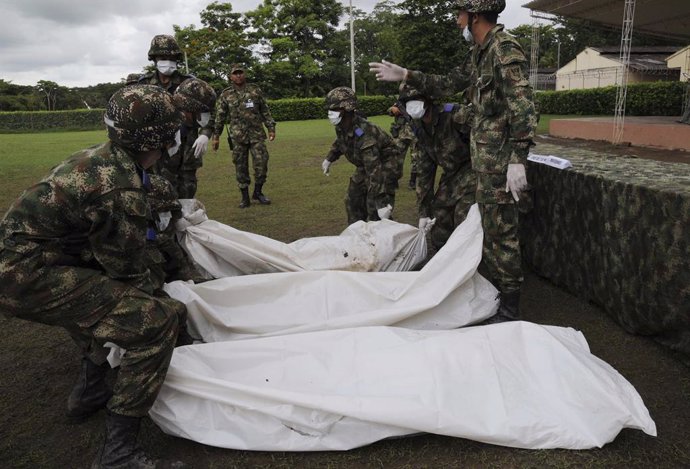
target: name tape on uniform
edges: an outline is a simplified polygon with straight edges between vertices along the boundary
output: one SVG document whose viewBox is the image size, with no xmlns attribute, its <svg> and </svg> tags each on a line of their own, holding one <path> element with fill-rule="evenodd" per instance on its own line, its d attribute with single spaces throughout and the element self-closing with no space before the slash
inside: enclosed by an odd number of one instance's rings
<svg viewBox="0 0 690 469">
<path fill-rule="evenodd" d="M 551 155 L 541 155 L 530 153 L 527 160 L 543 164 L 560 169 L 567 169 L 573 166 L 569 160 Z"/>
</svg>

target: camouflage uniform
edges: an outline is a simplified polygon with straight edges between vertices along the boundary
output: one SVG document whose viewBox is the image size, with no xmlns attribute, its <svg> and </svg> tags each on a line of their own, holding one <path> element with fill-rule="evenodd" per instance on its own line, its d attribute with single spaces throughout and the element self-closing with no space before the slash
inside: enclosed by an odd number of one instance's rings
<svg viewBox="0 0 690 469">
<path fill-rule="evenodd" d="M 484 235 L 483 264 L 488 276 L 502 293 L 518 292 L 523 279 L 518 234 L 518 206 L 514 202 L 510 193 L 505 190 L 508 163 L 526 164 L 529 148 L 532 144 L 536 125 L 536 113 L 527 76 L 527 61 L 520 45 L 512 36 L 504 32 L 502 25 L 496 25 L 487 35 L 483 45 L 474 45 L 462 65 L 454 69 L 447 75 L 426 75 L 420 72 L 408 71 L 407 83 L 425 93 L 449 95 L 456 91 L 468 89 L 468 95 L 474 109 L 470 143 L 472 167 L 478 176 L 476 198 L 481 212 Z M 485 1 L 496 4 L 494 0 L 472 0 L 473 5 Z"/>
<path fill-rule="evenodd" d="M 476 174 L 472 171 L 470 159 L 468 113 L 467 107 L 450 103 L 431 107 L 431 122 L 427 124 L 421 120 L 414 120 L 417 131 L 418 145 L 422 153 L 418 165 L 417 200 L 420 219 L 427 217 L 436 219 L 430 233 L 431 241 L 436 249 L 440 249 L 446 242 L 454 230 L 465 218 L 470 206 L 475 203 L 476 181 Z M 434 191 L 437 167 L 442 167 L 443 172 L 440 178 L 438 188 Z"/>
<path fill-rule="evenodd" d="M 103 364 L 107 355 L 103 343 L 112 342 L 126 349 L 112 396 L 108 402 L 109 411 L 122 416 L 139 417 L 146 415 L 164 379 L 178 332 L 178 316 L 185 306 L 156 290 L 145 261 L 146 240 L 154 234 L 146 195 L 150 187 L 147 173 L 135 161 L 133 152 L 159 148 L 171 141 L 181 121 L 171 99 L 155 88 L 135 85 L 120 90 L 111 99 L 106 113 L 110 142 L 77 153 L 55 168 L 48 177 L 25 191 L 9 209 L 0 223 L 0 285 L 0 310 L 11 316 L 65 328 L 94 364 Z M 139 128 L 132 130 L 133 122 L 139 122 Z"/>
<path fill-rule="evenodd" d="M 359 220 L 369 221 L 379 220 L 377 209 L 394 204 L 399 175 L 399 154 L 398 149 L 390 136 L 377 126 L 360 116 L 355 115 L 352 130 L 348 132 L 344 131 L 340 126 L 336 126 L 336 138 L 326 158 L 330 162 L 334 162 L 343 154 L 355 167 L 355 171 L 351 177 L 345 202 L 349 225 Z"/>
<path fill-rule="evenodd" d="M 394 119 L 390 129 L 390 133 L 398 149 L 400 156 L 400 178 L 403 174 L 404 161 L 409 149 L 411 161 L 410 170 L 410 188 L 415 188 L 416 176 L 418 171 L 417 166 L 421 153 L 418 147 L 415 133 L 415 129 L 410 119 L 406 114 L 404 108 L 404 104 L 399 101 L 394 105 L 400 110 L 400 114 L 394 114 L 391 107 L 388 112 Z"/>
<path fill-rule="evenodd" d="M 276 123 L 273 119 L 263 94 L 259 87 L 249 83 L 241 87 L 233 85 L 223 90 L 216 104 L 216 109 L 214 137 L 218 137 L 222 134 L 224 124 L 228 123 L 228 142 L 233 154 L 233 161 L 236 171 L 236 178 L 240 189 L 248 188 L 251 182 L 248 165 L 249 151 L 252 154 L 255 184 L 260 187 L 266 182 L 269 156 L 265 145 L 266 135 L 263 126 L 270 132 L 275 132 Z"/>
</svg>

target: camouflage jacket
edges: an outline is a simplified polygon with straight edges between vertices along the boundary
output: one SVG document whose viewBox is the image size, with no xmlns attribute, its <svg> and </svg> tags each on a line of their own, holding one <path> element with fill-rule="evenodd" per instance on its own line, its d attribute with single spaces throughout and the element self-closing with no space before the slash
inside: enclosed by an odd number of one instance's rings
<svg viewBox="0 0 690 469">
<path fill-rule="evenodd" d="M 431 121 L 428 125 L 421 120 L 414 120 L 420 157 L 417 162 L 417 195 L 420 217 L 432 216 L 432 205 L 435 196 L 434 185 L 437 168 L 441 167 L 443 171 L 442 177 L 447 181 L 447 185 L 452 188 L 460 187 L 453 182 L 462 178 L 461 172 L 469 170 L 470 153 L 469 142 L 470 128 L 468 124 L 470 117 L 468 106 L 450 103 L 437 105 L 432 108 Z M 448 194 L 449 200 L 443 202 L 450 206 L 455 204 L 462 194 Z"/>
<path fill-rule="evenodd" d="M 267 139 L 263 126 L 267 128 L 269 132 L 275 132 L 276 124 L 272 117 L 267 104 L 259 87 L 247 82 L 243 87 L 231 86 L 223 90 L 216 103 L 216 110 L 214 136 L 220 136 L 223 131 L 223 125 L 227 123 L 229 127 L 230 139 L 239 143 L 249 143 Z"/>
<path fill-rule="evenodd" d="M 148 84 L 158 86 L 164 89 L 172 95 L 180 84 L 187 79 L 193 78 L 193 75 L 182 74 L 178 71 L 176 71 L 170 76 L 171 80 L 166 86 L 159 80 L 159 76 L 157 70 L 140 76 L 138 83 L 141 84 Z"/>
<path fill-rule="evenodd" d="M 148 235 L 152 235 L 150 228 L 151 216 L 147 200 L 148 176 L 125 150 L 113 143 L 105 143 L 76 153 L 55 168 L 48 177 L 25 191 L 12 205 L 0 223 L 0 248 L 19 255 L 24 261 L 14 265 L 15 273 L 21 276 L 22 264 L 31 269 L 37 267 L 64 266 L 85 267 L 74 271 L 71 275 L 89 277 L 99 270 L 105 275 L 150 293 L 153 291 L 144 254 Z M 78 278 L 71 278 L 65 284 L 65 290 L 80 283 Z M 67 292 L 50 292 L 57 297 Z M 10 268 L 3 264 L 0 269 Z"/>
<path fill-rule="evenodd" d="M 483 173 L 506 173 L 509 162 L 526 164 L 529 148 L 533 143 L 537 116 L 528 79 L 528 66 L 524 52 L 515 38 L 503 31 L 503 25 L 496 25 L 487 35 L 484 45 L 474 45 L 462 64 L 446 75 L 428 75 L 415 71 L 408 74 L 407 83 L 420 91 L 437 95 L 447 95 L 467 89 L 469 99 L 473 106 L 474 116 L 472 120 L 471 143 L 472 166 L 475 171 Z"/>
<path fill-rule="evenodd" d="M 370 185 L 374 185 L 383 193 L 389 193 L 397 188 L 397 181 L 399 177 L 398 165 L 399 151 L 392 138 L 379 127 L 360 116 L 355 115 L 352 130 L 346 132 L 339 126 L 335 126 L 336 138 L 326 158 L 330 163 L 335 161 L 344 154 L 348 161 L 359 168 L 363 168 L 367 176 Z"/>
</svg>

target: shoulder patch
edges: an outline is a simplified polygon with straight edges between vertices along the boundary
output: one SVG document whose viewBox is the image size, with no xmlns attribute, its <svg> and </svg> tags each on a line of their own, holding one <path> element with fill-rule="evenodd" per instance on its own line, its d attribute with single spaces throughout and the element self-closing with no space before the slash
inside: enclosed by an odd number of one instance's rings
<svg viewBox="0 0 690 469">
<path fill-rule="evenodd" d="M 445 103 L 443 106 L 443 112 L 452 112 L 454 108 L 454 103 Z"/>
<path fill-rule="evenodd" d="M 358 137 L 360 137 L 364 135 L 364 130 L 358 127 L 356 129 L 355 127 L 354 134 Z"/>
</svg>

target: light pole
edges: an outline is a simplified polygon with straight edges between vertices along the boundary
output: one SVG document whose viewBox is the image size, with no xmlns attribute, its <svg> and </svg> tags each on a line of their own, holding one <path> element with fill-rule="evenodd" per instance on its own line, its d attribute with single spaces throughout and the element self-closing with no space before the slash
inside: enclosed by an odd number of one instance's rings
<svg viewBox="0 0 690 469">
<path fill-rule="evenodd" d="M 350 27 L 350 44 L 351 66 L 351 84 L 352 90 L 356 92 L 355 81 L 355 66 L 354 43 L 354 30 L 353 26 L 354 18 L 353 20 L 352 0 L 349 0 Z"/>
</svg>

